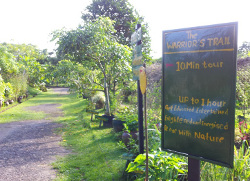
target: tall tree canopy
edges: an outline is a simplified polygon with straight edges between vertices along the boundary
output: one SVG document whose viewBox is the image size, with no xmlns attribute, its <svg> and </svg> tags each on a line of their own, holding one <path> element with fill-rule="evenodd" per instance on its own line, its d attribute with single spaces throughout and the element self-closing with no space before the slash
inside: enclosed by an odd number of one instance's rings
<svg viewBox="0 0 250 181">
<path fill-rule="evenodd" d="M 87 12 L 82 14 L 82 19 L 86 21 L 93 21 L 97 20 L 101 16 L 105 17 L 109 17 L 110 19 L 115 21 L 114 26 L 116 30 L 115 34 L 117 35 L 119 43 L 129 45 L 130 41 L 131 31 L 134 31 L 133 26 L 138 20 L 139 16 L 138 15 L 134 10 L 132 6 L 128 1 L 129 0 L 93 0 L 92 4 L 91 4 L 86 8 Z"/>
<path fill-rule="evenodd" d="M 115 34 L 118 39 L 118 42 L 124 45 L 130 46 L 130 41 L 132 33 L 135 31 L 135 25 L 137 24 L 141 24 L 142 26 L 143 47 L 142 48 L 144 60 L 148 62 L 149 61 L 151 60 L 150 54 L 151 50 L 151 40 L 148 33 L 148 24 L 144 22 L 144 18 L 140 16 L 130 3 L 126 0 L 93 0 L 91 4 L 87 6 L 86 10 L 82 15 L 82 19 L 86 21 L 87 22 L 91 21 L 95 21 L 100 17 L 108 17 L 115 22 L 114 25 L 115 30 L 116 30 Z"/>
</svg>

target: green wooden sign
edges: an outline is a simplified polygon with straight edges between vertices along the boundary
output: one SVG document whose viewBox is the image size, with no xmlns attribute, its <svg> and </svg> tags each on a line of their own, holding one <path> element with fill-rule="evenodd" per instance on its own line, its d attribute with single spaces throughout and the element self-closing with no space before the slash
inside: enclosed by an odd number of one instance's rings
<svg viewBox="0 0 250 181">
<path fill-rule="evenodd" d="M 235 98 L 236 76 L 237 35 L 237 23 L 222 24 L 200 27 L 167 31 L 163 31 L 163 85 L 162 90 L 163 94 L 162 103 L 162 149 L 166 151 L 178 153 L 183 155 L 229 167 L 233 167 L 234 136 L 235 114 Z"/>
</svg>

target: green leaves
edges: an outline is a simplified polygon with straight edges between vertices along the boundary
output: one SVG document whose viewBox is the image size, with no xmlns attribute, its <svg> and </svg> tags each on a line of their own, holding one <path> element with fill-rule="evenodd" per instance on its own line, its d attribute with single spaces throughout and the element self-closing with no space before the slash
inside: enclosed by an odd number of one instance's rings
<svg viewBox="0 0 250 181">
<path fill-rule="evenodd" d="M 240 106 L 241 106 L 245 109 L 250 105 L 250 72 L 250 68 L 246 67 L 244 68 L 242 68 L 237 71 L 237 75 L 236 92 L 236 96 L 238 101 L 240 102 Z M 245 110 L 244 112 L 245 115 Z"/>
<path fill-rule="evenodd" d="M 131 69 L 130 65 L 131 61 L 131 51 L 129 47 L 118 43 L 114 35 L 115 29 L 113 25 L 113 21 L 106 17 L 99 17 L 96 21 L 87 23 L 83 26 L 79 26 L 76 30 L 66 31 L 59 33 L 58 32 L 54 35 L 57 40 L 58 47 L 57 52 L 62 57 L 66 57 L 75 62 L 81 62 L 84 67 L 86 67 L 84 77 L 81 82 L 84 84 L 85 89 L 93 89 L 94 86 L 103 87 L 105 93 L 106 101 L 106 107 L 109 107 L 109 89 L 111 89 L 115 92 L 123 82 L 130 79 L 131 75 Z M 73 82 L 80 81 L 76 76 Z M 72 75 L 73 70 L 69 73 Z"/>
<path fill-rule="evenodd" d="M 149 160 L 149 180 L 169 180 L 178 179 L 180 174 L 186 175 L 187 173 L 186 167 L 187 163 L 179 157 L 174 156 L 173 154 L 169 154 L 165 152 L 154 152 L 153 154 L 149 154 L 148 156 Z M 138 180 L 145 178 L 145 172 L 146 168 L 145 167 L 146 155 L 144 154 L 139 154 L 134 161 L 129 164 L 126 170 L 126 171 L 131 172 L 137 173 L 138 175 Z"/>
</svg>

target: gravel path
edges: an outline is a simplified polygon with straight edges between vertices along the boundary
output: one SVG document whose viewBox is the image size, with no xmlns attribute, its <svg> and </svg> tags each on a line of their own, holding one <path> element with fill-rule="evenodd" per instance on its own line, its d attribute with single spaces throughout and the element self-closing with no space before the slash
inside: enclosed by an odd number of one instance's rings
<svg viewBox="0 0 250 181">
<path fill-rule="evenodd" d="M 59 143 L 62 139 L 61 136 L 55 134 L 53 130 L 61 126 L 61 125 L 50 120 L 39 120 L 33 121 L 33 120 L 3 124 L 0 124 L 0 181 L 49 181 L 55 179 L 56 175 L 56 171 L 52 167 L 50 164 L 56 160 L 57 156 L 64 156 L 71 152 L 60 146 L 59 147 Z M 31 110 L 43 111 L 49 114 L 48 117 L 53 117 L 62 115 L 62 112 L 57 107 L 61 105 L 55 104 L 45 104 L 37 106 L 27 108 Z M 54 88 L 53 91 L 58 94 L 62 95 L 67 93 L 67 89 L 63 88 Z"/>
</svg>

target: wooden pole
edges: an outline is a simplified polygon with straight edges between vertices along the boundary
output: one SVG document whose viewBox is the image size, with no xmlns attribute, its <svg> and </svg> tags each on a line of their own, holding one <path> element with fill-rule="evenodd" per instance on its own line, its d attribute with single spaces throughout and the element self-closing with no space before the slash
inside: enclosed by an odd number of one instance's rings
<svg viewBox="0 0 250 181">
<path fill-rule="evenodd" d="M 189 157 L 188 160 L 188 181 L 200 181 L 200 160 L 194 159 Z"/>
<path fill-rule="evenodd" d="M 140 83 L 138 79 L 137 84 L 138 100 L 138 118 L 139 134 L 139 153 L 142 154 L 144 153 L 144 140 L 143 125 L 143 98 L 140 88 Z"/>
<path fill-rule="evenodd" d="M 147 122 L 147 118 L 146 103 L 146 93 L 145 91 L 144 98 L 144 112 L 145 126 L 145 132 L 146 146 L 146 181 L 148 181 L 148 135 Z"/>
</svg>

